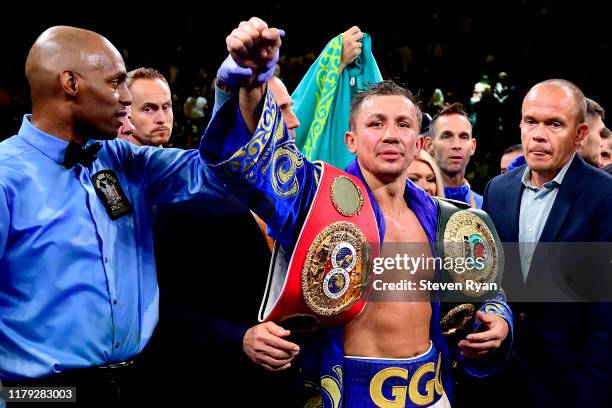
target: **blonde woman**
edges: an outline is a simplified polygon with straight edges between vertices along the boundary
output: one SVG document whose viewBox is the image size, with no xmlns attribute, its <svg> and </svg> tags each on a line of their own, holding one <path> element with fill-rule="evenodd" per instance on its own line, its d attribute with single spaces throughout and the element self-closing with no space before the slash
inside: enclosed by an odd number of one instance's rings
<svg viewBox="0 0 612 408">
<path fill-rule="evenodd" d="M 416 154 L 413 161 L 407 170 L 407 177 L 416 185 L 420 187 L 431 196 L 445 197 L 441 173 L 439 168 L 431 156 L 424 150 L 422 150 Z"/>
</svg>

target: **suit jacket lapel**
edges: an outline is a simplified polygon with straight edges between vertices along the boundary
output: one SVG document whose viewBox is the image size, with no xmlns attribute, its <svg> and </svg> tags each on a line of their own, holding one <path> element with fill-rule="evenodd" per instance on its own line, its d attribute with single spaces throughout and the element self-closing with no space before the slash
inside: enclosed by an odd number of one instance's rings
<svg viewBox="0 0 612 408">
<path fill-rule="evenodd" d="M 522 175 L 525 167 L 522 167 L 523 171 L 516 171 L 513 177 L 509 178 L 506 186 L 507 196 L 504 204 L 503 225 L 507 226 L 506 231 L 508 235 L 503 238 L 506 244 L 504 246 L 506 262 L 502 285 L 508 292 L 509 297 L 515 296 L 519 293 L 523 286 L 522 275 L 520 267 L 520 257 L 517 244 L 518 240 L 519 230 L 520 205 L 523 189 L 523 185 L 521 181 Z"/>
<path fill-rule="evenodd" d="M 514 178 L 510 180 L 508 199 L 506 202 L 506 213 L 509 217 L 509 242 L 518 242 L 519 228 L 520 206 L 523 189 L 523 185 L 521 181 L 523 173 L 523 171 L 517 171 Z"/>
<path fill-rule="evenodd" d="M 568 170 L 559 188 L 558 193 L 544 227 L 539 242 L 552 242 L 556 241 L 561 227 L 563 224 L 576 197 L 576 191 L 575 186 L 580 180 L 580 174 L 581 166 L 584 165 L 577 153 L 573 161 Z"/>
<path fill-rule="evenodd" d="M 576 198 L 576 185 L 580 180 L 581 166 L 585 165 L 576 153 L 576 155 L 561 184 L 539 240 L 538 242 L 554 242 L 558 241 L 559 232 Z M 546 265 L 545 261 L 550 255 L 549 253 L 551 248 L 547 246 L 538 245 L 534 252 L 533 257 L 526 284 L 529 287 L 542 287 L 542 283 L 535 284 L 535 281 L 551 278 L 536 265 Z"/>
</svg>

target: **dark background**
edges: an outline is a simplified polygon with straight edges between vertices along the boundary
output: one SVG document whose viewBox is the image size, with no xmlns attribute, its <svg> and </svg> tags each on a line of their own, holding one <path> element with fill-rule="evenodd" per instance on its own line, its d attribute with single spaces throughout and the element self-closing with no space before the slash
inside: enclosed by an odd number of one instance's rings
<svg viewBox="0 0 612 408">
<path fill-rule="evenodd" d="M 372 2 L 368 8 L 350 3 L 312 2 L 304 1 L 279 4 L 243 5 L 229 1 L 208 6 L 174 2 L 158 3 L 120 2 L 59 3 L 55 6 L 20 6 L 14 11 L 5 13 L 0 29 L 2 56 L 0 83 L 0 140 L 16 133 L 23 114 L 29 111 L 29 90 L 23 74 L 25 58 L 32 43 L 43 30 L 53 25 L 67 24 L 94 30 L 107 37 L 123 54 L 128 70 L 142 66 L 154 67 L 169 77 L 171 65 L 179 69 L 171 86 L 176 98 L 175 111 L 177 122 L 174 133 L 180 133 L 182 103 L 196 84 L 201 87 L 211 106 L 210 86 L 218 65 L 225 56 L 225 37 L 240 21 L 256 15 L 287 32 L 282 45 L 281 74 L 291 92 L 316 57 L 331 38 L 355 24 L 371 35 L 373 52 L 384 76 L 398 80 L 416 92 L 425 103 L 435 88 L 441 88 L 447 102 L 460 101 L 467 105 L 475 83 L 486 73 L 494 86 L 499 71 L 506 71 L 516 92 L 516 99 L 503 108 L 516 124 L 495 135 L 473 133 L 478 138 L 495 138 L 502 147 L 519 142 L 518 121 L 520 117 L 520 100 L 528 87 L 540 80 L 557 77 L 568 79 L 580 86 L 588 96 L 610 109 L 610 21 L 601 4 L 580 1 L 567 4 L 541 0 L 520 1 L 399 3 Z M 497 170 L 498 152 L 488 156 L 481 150 L 471 165 L 472 173 L 478 160 L 484 160 Z M 399 50 L 410 48 L 412 59 L 402 67 Z"/>
</svg>

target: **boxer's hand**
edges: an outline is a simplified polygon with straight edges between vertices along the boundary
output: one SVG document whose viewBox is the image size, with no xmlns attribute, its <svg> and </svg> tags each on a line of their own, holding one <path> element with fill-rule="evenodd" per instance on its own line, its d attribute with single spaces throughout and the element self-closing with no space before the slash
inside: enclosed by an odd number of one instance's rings
<svg viewBox="0 0 612 408">
<path fill-rule="evenodd" d="M 500 316 L 493 314 L 485 314 L 478 310 L 476 318 L 480 320 L 486 331 L 471 334 L 467 336 L 465 340 L 460 341 L 458 345 L 461 349 L 462 353 L 465 357 L 473 358 L 483 356 L 492 352 L 499 348 L 509 332 L 509 327 L 507 322 Z"/>
<path fill-rule="evenodd" d="M 347 66 L 351 64 L 360 54 L 362 50 L 362 44 L 361 40 L 363 36 L 363 34 L 357 26 L 354 26 L 342 34 L 343 47 L 340 65 L 340 69 L 341 71 Z"/>
<path fill-rule="evenodd" d="M 290 331 L 286 330 L 272 322 L 265 322 L 248 329 L 243 339 L 243 350 L 250 360 L 259 365 L 271 371 L 280 371 L 289 368 L 293 359 L 299 352 L 299 346 L 283 339 L 289 335 Z"/>
<path fill-rule="evenodd" d="M 257 86 L 265 82 L 272 77 L 276 63 L 278 59 L 281 42 L 281 37 L 284 32 L 275 28 L 269 28 L 267 24 L 262 20 L 256 17 L 252 17 L 249 21 L 244 21 L 226 37 L 226 43 L 228 52 L 238 66 L 252 69 L 251 85 Z"/>
</svg>

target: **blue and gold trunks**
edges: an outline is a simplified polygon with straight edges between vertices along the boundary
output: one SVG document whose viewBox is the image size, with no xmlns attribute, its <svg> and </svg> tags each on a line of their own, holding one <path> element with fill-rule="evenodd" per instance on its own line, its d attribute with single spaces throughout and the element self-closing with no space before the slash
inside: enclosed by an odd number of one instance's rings
<svg viewBox="0 0 612 408">
<path fill-rule="evenodd" d="M 442 362 L 441 354 L 431 342 L 430 349 L 423 354 L 414 358 L 394 359 L 373 358 L 345 356 L 343 364 L 344 370 L 344 384 L 343 407 L 407 407 L 412 408 L 432 406 L 442 399 L 444 394 L 440 373 Z"/>
</svg>

